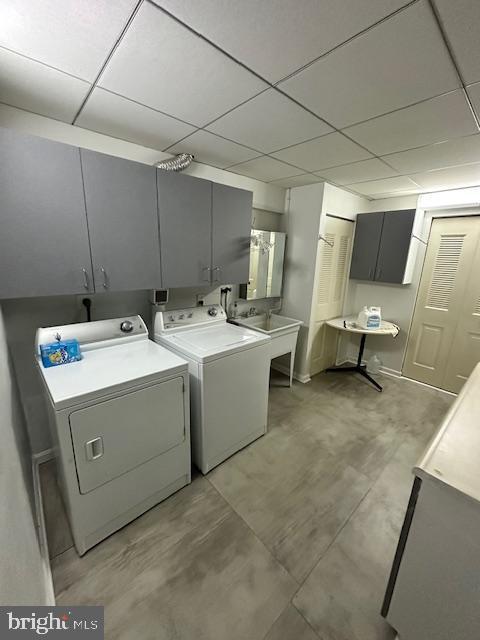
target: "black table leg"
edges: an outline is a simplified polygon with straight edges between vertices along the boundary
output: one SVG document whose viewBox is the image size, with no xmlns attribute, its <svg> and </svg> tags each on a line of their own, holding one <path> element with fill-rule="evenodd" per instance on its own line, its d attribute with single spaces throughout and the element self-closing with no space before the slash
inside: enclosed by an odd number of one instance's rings
<svg viewBox="0 0 480 640">
<path fill-rule="evenodd" d="M 354 372 L 358 373 L 368 380 L 380 393 L 383 389 L 382 386 L 367 373 L 366 369 L 366 365 L 363 365 L 362 362 L 364 351 L 366 339 L 366 334 L 362 334 L 356 365 L 352 366 L 344 366 L 327 368 L 325 371 L 328 372 Z"/>
</svg>

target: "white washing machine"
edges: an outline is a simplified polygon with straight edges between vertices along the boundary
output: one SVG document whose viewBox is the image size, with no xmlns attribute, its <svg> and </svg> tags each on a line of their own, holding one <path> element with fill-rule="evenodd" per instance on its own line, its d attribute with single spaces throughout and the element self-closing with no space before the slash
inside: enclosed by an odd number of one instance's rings
<svg viewBox="0 0 480 640">
<path fill-rule="evenodd" d="M 245 446 L 266 433 L 267 425 L 270 359 L 269 346 L 270 337 L 248 329 L 228 324 L 225 312 L 220 305 L 157 312 L 154 320 L 155 340 L 188 361 L 190 377 L 192 456 L 197 467 L 205 473 Z"/>
<path fill-rule="evenodd" d="M 187 362 L 148 338 L 148 331 L 140 315 L 125 318 L 38 329 L 36 339 L 37 364 L 47 393 L 51 427 L 58 465 L 59 479 L 77 551 L 81 555 L 94 545 L 191 481 L 188 375 Z M 48 368 L 44 367 L 39 356 L 39 345 L 54 342 L 58 335 L 63 340 L 75 338 L 80 342 L 83 357 L 81 361 Z"/>
</svg>

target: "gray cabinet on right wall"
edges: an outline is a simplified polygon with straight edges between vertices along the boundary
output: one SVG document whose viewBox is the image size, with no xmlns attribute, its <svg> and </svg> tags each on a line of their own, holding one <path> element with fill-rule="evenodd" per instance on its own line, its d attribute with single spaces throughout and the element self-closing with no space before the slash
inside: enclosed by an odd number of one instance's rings
<svg viewBox="0 0 480 640">
<path fill-rule="evenodd" d="M 415 210 L 400 210 L 394 211 L 359 214 L 357 217 L 350 273 L 350 278 L 362 280 L 396 284 L 403 284 L 411 244 Z"/>
</svg>

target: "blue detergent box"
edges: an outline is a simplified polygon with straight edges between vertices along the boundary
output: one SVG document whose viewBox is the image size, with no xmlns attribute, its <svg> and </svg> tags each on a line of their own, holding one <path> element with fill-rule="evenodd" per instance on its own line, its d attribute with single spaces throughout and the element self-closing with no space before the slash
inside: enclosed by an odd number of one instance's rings
<svg viewBox="0 0 480 640">
<path fill-rule="evenodd" d="M 73 362 L 80 361 L 82 358 L 79 342 L 75 339 L 71 339 L 69 340 L 59 341 L 43 345 L 40 345 L 40 353 L 43 365 L 46 368 L 65 364 Z"/>
</svg>

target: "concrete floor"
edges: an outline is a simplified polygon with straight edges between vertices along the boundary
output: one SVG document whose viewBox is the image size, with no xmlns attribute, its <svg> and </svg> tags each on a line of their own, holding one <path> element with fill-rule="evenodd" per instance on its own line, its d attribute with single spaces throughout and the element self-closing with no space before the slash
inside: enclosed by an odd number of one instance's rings
<svg viewBox="0 0 480 640">
<path fill-rule="evenodd" d="M 453 400 L 445 394 L 407 381 L 383 376 L 384 392 L 380 394 L 362 380 L 349 375 L 319 374 L 307 386 L 297 383 L 289 390 L 282 375 L 272 374 L 268 434 L 234 456 L 205 477 L 197 474 L 188 486 L 79 558 L 71 545 L 68 527 L 58 495 L 51 464 L 43 465 L 42 478 L 48 534 L 56 596 L 59 604 L 104 604 L 107 639 L 170 640 L 388 640 L 396 635 L 378 615 L 412 482 L 411 469 Z"/>
</svg>

